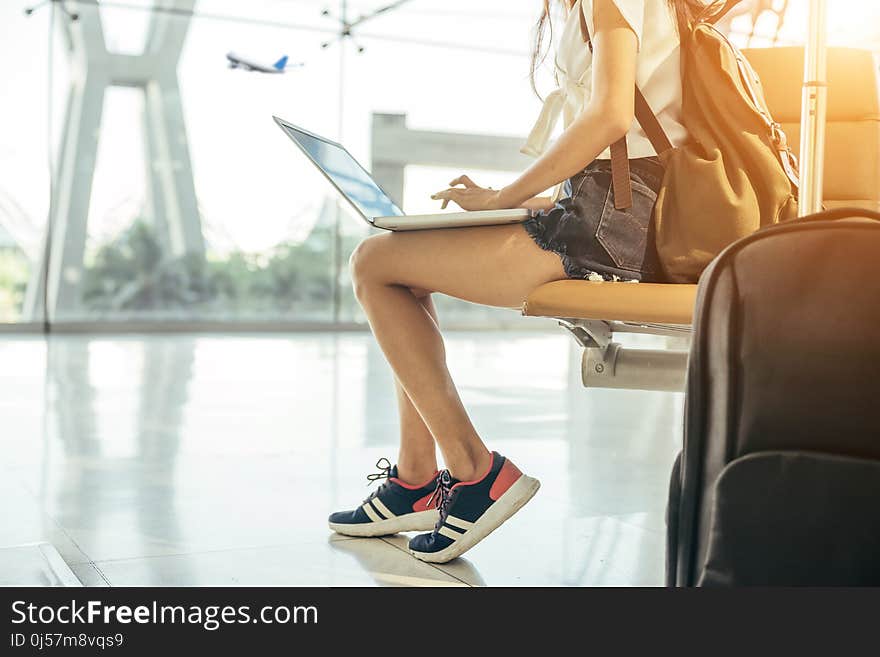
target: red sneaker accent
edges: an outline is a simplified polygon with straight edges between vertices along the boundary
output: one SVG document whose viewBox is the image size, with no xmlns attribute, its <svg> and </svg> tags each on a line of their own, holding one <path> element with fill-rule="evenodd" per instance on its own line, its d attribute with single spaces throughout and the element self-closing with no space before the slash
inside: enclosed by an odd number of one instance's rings
<svg viewBox="0 0 880 657">
<path fill-rule="evenodd" d="M 493 501 L 497 501 L 523 474 L 508 458 L 500 470 L 489 492 L 489 496 Z"/>
<path fill-rule="evenodd" d="M 469 481 L 464 481 L 456 483 L 452 488 L 452 490 L 460 486 L 467 486 L 475 484 L 480 482 L 488 476 L 491 471 L 493 467 L 494 463 L 495 452 L 494 451 L 490 453 L 490 461 L 488 466 L 485 472 L 479 477 L 473 480 Z"/>
<path fill-rule="evenodd" d="M 412 490 L 417 490 L 426 486 L 432 482 L 436 478 L 439 471 L 435 471 L 435 472 L 427 481 L 420 485 L 412 485 L 407 483 L 403 481 L 398 478 L 390 478 L 390 482 L 391 481 L 407 489 Z"/>
<path fill-rule="evenodd" d="M 417 501 L 413 504 L 413 512 L 421 512 L 429 510 L 434 507 L 429 505 L 429 501 L 434 493 L 432 492 Z"/>
</svg>

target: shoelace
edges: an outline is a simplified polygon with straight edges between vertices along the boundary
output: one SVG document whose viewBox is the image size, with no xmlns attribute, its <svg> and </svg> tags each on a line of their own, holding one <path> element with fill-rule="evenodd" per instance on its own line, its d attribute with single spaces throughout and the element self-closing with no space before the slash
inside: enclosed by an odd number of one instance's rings
<svg viewBox="0 0 880 657">
<path fill-rule="evenodd" d="M 368 482 L 367 485 L 370 486 L 383 479 L 386 480 L 364 500 L 364 504 L 378 495 L 384 490 L 388 483 L 393 466 L 387 458 L 383 457 L 377 461 L 375 466 L 378 470 L 378 472 L 368 474 L 367 477 Z"/>
<path fill-rule="evenodd" d="M 379 471 L 375 473 L 367 474 L 368 486 L 383 478 L 386 479 L 390 478 L 390 474 L 392 469 L 392 465 L 388 459 L 383 457 L 377 461 L 375 466 Z"/>
<path fill-rule="evenodd" d="M 453 483 L 452 478 L 448 470 L 443 470 L 438 478 L 437 485 L 428 500 L 426 506 L 430 506 L 433 502 L 436 508 L 439 512 L 439 518 L 433 530 L 436 534 L 445 522 L 450 510 Z"/>
</svg>

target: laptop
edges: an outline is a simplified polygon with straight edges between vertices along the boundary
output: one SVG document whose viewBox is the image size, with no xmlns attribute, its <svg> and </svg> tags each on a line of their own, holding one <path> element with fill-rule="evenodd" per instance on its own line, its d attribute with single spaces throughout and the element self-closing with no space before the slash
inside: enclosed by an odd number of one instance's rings
<svg viewBox="0 0 880 657">
<path fill-rule="evenodd" d="M 406 215 L 372 177 L 342 145 L 298 127 L 276 116 L 274 120 L 308 158 L 326 177 L 364 220 L 376 227 L 393 231 L 399 231 L 521 223 L 530 217 L 530 211 L 523 209 L 442 213 L 417 215 Z"/>
</svg>

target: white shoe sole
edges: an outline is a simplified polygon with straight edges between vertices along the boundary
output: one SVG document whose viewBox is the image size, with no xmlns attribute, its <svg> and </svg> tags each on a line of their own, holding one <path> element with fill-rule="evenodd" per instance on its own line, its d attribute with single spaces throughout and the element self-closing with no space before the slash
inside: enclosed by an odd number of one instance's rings
<svg viewBox="0 0 880 657">
<path fill-rule="evenodd" d="M 430 510 L 421 512 L 415 512 L 402 516 L 391 518 L 376 522 L 349 524 L 328 522 L 330 529 L 340 534 L 355 537 L 372 537 L 390 535 L 401 532 L 414 531 L 425 531 L 432 530 L 439 517 L 437 510 Z"/>
<path fill-rule="evenodd" d="M 537 479 L 522 475 L 474 524 L 469 530 L 445 549 L 432 553 L 409 550 L 414 557 L 425 562 L 436 563 L 445 563 L 460 556 L 481 541 L 511 517 L 533 497 L 540 487 L 540 483 Z"/>
</svg>

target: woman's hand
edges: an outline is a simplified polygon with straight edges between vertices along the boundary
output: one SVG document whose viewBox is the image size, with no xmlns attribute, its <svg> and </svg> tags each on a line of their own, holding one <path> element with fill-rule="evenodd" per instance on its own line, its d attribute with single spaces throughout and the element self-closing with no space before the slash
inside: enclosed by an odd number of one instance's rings
<svg viewBox="0 0 880 657">
<path fill-rule="evenodd" d="M 430 197 L 435 200 L 443 200 L 442 209 L 446 208 L 450 200 L 460 206 L 463 210 L 472 211 L 506 209 L 501 197 L 501 192 L 488 188 L 483 188 L 474 183 L 468 176 L 463 175 L 450 182 L 450 188 L 434 194 Z"/>
</svg>

